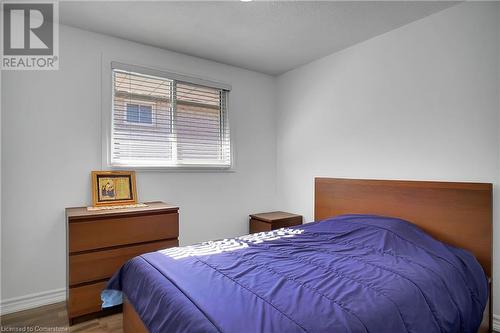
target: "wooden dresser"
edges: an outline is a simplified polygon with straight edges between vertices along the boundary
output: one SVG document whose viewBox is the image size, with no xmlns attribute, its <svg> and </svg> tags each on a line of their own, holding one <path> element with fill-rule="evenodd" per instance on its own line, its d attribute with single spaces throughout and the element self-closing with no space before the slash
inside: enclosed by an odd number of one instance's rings
<svg viewBox="0 0 500 333">
<path fill-rule="evenodd" d="M 101 310 L 100 292 L 105 288 L 107 280 L 128 260 L 140 254 L 154 251 L 165 248 L 178 246 L 179 224 L 178 207 L 161 202 L 147 202 L 148 207 L 92 211 L 88 211 L 86 207 L 66 208 L 67 228 L 67 305 L 70 324 L 81 321 L 110 312 Z"/>
</svg>

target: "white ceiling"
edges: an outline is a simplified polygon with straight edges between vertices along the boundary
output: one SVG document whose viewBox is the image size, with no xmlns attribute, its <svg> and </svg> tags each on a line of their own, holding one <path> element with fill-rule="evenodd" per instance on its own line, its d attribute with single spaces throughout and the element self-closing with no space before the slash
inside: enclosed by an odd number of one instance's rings
<svg viewBox="0 0 500 333">
<path fill-rule="evenodd" d="M 60 2 L 60 21 L 64 24 L 154 46 L 273 75 L 280 74 L 316 59 L 396 28 L 456 4 L 449 1 L 387 1 L 347 2 L 311 1 L 269 2 L 259 1 L 247 2 L 233 1 L 225 2 L 109 1 Z"/>
</svg>

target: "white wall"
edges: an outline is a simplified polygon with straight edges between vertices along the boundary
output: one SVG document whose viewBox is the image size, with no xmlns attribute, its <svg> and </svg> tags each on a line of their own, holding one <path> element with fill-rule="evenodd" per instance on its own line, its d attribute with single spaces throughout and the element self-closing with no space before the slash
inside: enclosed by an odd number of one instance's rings
<svg viewBox="0 0 500 333">
<path fill-rule="evenodd" d="M 60 71 L 15 71 L 2 73 L 2 250 L 2 297 L 6 299 L 65 287 L 65 207 L 90 204 L 90 171 L 101 169 L 101 114 L 101 52 L 108 58 L 131 59 L 136 64 L 157 67 L 176 72 L 195 75 L 232 84 L 229 102 L 230 120 L 236 155 L 236 172 L 190 173 L 140 172 L 137 177 L 139 200 L 162 200 L 180 205 L 180 239 L 182 244 L 243 234 L 248 231 L 248 213 L 272 209 L 275 204 L 275 155 L 273 78 L 262 74 L 67 27 L 60 28 Z"/>
<path fill-rule="evenodd" d="M 316 61 L 285 74 L 278 78 L 277 155 L 277 167 L 279 208 L 302 214 L 310 221 L 313 217 L 313 180 L 315 176 L 363 178 L 467 181 L 496 182 L 497 190 L 499 185 L 499 74 L 498 33 L 500 27 L 494 3 L 464 3 Z M 500 300 L 500 274 L 495 266 L 495 299 Z M 496 264 L 500 264 L 500 248 L 495 246 Z M 494 209 L 498 212 L 500 205 L 496 195 Z M 495 313 L 500 313 L 500 301 L 495 304 Z M 496 214 L 495 224 L 499 230 L 500 216 Z"/>
</svg>

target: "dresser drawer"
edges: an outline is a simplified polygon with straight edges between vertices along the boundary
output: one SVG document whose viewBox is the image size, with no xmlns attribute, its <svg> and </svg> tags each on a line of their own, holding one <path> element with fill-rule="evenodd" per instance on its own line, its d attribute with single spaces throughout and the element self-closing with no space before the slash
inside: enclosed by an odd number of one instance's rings
<svg viewBox="0 0 500 333">
<path fill-rule="evenodd" d="M 122 245 L 174 238 L 178 237 L 179 230 L 178 223 L 178 213 L 164 213 L 158 214 L 139 216 L 113 217 L 88 221 L 82 221 L 69 223 L 69 253 Z"/>
<path fill-rule="evenodd" d="M 102 303 L 100 294 L 105 288 L 107 282 L 98 282 L 100 283 L 91 284 L 79 287 L 69 289 L 68 313 L 71 318 L 86 314 L 100 311 Z"/>
<path fill-rule="evenodd" d="M 88 253 L 72 255 L 69 256 L 69 284 L 72 286 L 80 283 L 109 278 L 128 260 L 143 253 L 151 252 L 166 248 L 178 246 L 178 239 L 161 241 L 137 245 L 122 247 L 114 249 L 98 251 Z"/>
</svg>

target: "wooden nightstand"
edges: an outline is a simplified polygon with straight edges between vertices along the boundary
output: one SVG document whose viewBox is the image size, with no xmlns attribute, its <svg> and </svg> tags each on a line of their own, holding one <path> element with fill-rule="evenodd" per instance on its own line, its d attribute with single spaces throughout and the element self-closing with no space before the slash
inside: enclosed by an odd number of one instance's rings
<svg viewBox="0 0 500 333">
<path fill-rule="evenodd" d="M 67 226 L 67 244 L 68 276 L 67 305 L 70 324 L 117 311 L 101 310 L 101 291 L 105 288 L 107 281 L 127 260 L 144 253 L 151 252 L 170 247 L 178 246 L 179 224 L 178 207 L 161 202 L 147 202 L 147 207 L 117 209 L 109 210 L 89 211 L 84 207 L 66 208 Z"/>
<path fill-rule="evenodd" d="M 299 215 L 278 211 L 274 212 L 271 212 L 254 214 L 250 215 L 250 233 L 254 233 L 258 232 L 269 231 L 281 228 L 286 227 L 294 226 L 302 224 L 303 217 Z"/>
</svg>

